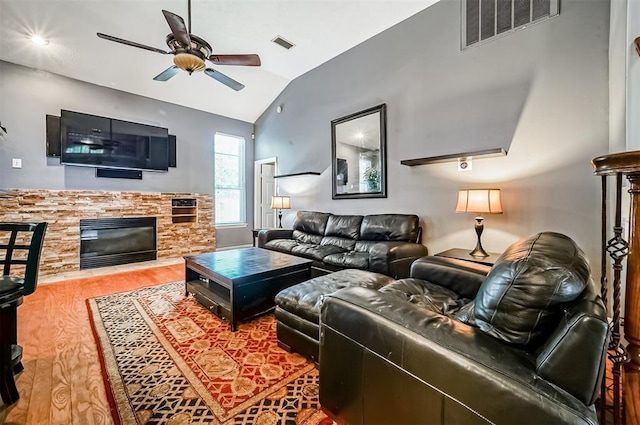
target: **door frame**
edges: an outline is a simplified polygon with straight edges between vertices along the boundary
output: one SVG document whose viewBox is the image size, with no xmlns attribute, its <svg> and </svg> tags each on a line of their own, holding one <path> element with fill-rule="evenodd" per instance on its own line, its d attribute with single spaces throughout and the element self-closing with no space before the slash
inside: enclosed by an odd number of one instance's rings
<svg viewBox="0 0 640 425">
<path fill-rule="evenodd" d="M 260 168 L 262 164 L 274 164 L 274 175 L 277 175 L 278 172 L 277 157 L 271 157 L 263 159 L 254 161 L 254 222 L 253 224 L 254 228 L 258 228 L 257 223 L 257 219 L 261 217 L 260 212 L 260 207 L 261 199 L 259 195 L 258 189 L 261 188 L 261 183 L 260 179 L 261 175 Z M 274 189 L 274 193 L 278 195 L 278 186 L 276 181 Z"/>
</svg>

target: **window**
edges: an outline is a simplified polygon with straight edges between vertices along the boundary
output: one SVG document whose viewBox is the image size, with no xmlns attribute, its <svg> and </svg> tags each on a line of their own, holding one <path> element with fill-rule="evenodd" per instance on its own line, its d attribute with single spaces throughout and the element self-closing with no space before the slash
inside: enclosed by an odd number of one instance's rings
<svg viewBox="0 0 640 425">
<path fill-rule="evenodd" d="M 246 223 L 245 202 L 245 176 L 244 155 L 245 139 L 240 137 L 221 134 L 216 134 L 214 140 L 214 154 L 215 158 L 214 169 L 215 199 L 215 225 L 222 225 L 242 224 Z"/>
</svg>

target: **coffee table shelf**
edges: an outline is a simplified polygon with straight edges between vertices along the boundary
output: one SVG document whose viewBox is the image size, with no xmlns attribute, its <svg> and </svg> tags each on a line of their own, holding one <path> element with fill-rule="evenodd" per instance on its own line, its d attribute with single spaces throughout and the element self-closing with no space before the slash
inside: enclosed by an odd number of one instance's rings
<svg viewBox="0 0 640 425">
<path fill-rule="evenodd" d="M 199 279 L 186 282 L 186 289 L 187 293 L 192 293 L 198 302 L 208 308 L 211 312 L 220 317 L 229 317 L 232 313 L 231 305 L 229 296 L 226 297 L 218 295 L 213 289 L 217 286 L 216 284 L 210 286 L 208 282 L 204 282 Z"/>
</svg>

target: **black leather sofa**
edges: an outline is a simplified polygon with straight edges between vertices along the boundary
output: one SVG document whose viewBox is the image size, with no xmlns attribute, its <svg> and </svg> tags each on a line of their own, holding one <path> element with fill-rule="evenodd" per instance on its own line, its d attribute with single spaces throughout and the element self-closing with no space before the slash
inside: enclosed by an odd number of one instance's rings
<svg viewBox="0 0 640 425">
<path fill-rule="evenodd" d="M 492 268 L 463 261 L 437 257 L 426 257 L 415 262 L 411 269 L 411 278 L 393 282 L 377 290 L 355 287 L 343 289 L 325 297 L 321 310 L 320 359 L 320 402 L 326 412 L 348 424 L 401 424 L 410 423 L 443 424 L 597 424 L 594 404 L 603 374 L 609 329 L 604 308 L 583 253 L 569 237 L 554 233 L 541 233 L 516 243 L 507 249 Z"/>
<path fill-rule="evenodd" d="M 426 247 L 420 244 L 422 230 L 417 215 L 391 214 L 367 215 L 334 215 L 329 213 L 306 211 L 298 211 L 292 229 L 263 229 L 258 234 L 258 247 L 300 256 L 313 260 L 312 273 L 316 276 L 344 269 L 356 269 L 367 270 L 398 278 L 409 276 L 410 267 L 412 262 L 428 253 Z"/>
</svg>

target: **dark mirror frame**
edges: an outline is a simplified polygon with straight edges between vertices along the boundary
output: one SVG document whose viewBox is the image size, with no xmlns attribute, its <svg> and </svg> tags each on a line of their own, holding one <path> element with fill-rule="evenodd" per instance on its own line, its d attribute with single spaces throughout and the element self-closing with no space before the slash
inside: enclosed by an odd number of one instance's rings
<svg viewBox="0 0 640 425">
<path fill-rule="evenodd" d="M 351 199 L 374 198 L 387 198 L 387 181 L 386 146 L 386 104 L 382 104 L 377 106 L 331 121 L 331 126 L 332 142 L 331 146 L 332 172 L 331 178 L 332 182 L 332 199 Z M 336 140 L 336 126 L 368 115 L 374 114 L 379 112 L 380 118 L 380 161 L 381 167 L 380 172 L 380 190 L 375 192 L 360 192 L 338 193 L 337 188 L 338 164 Z"/>
</svg>

